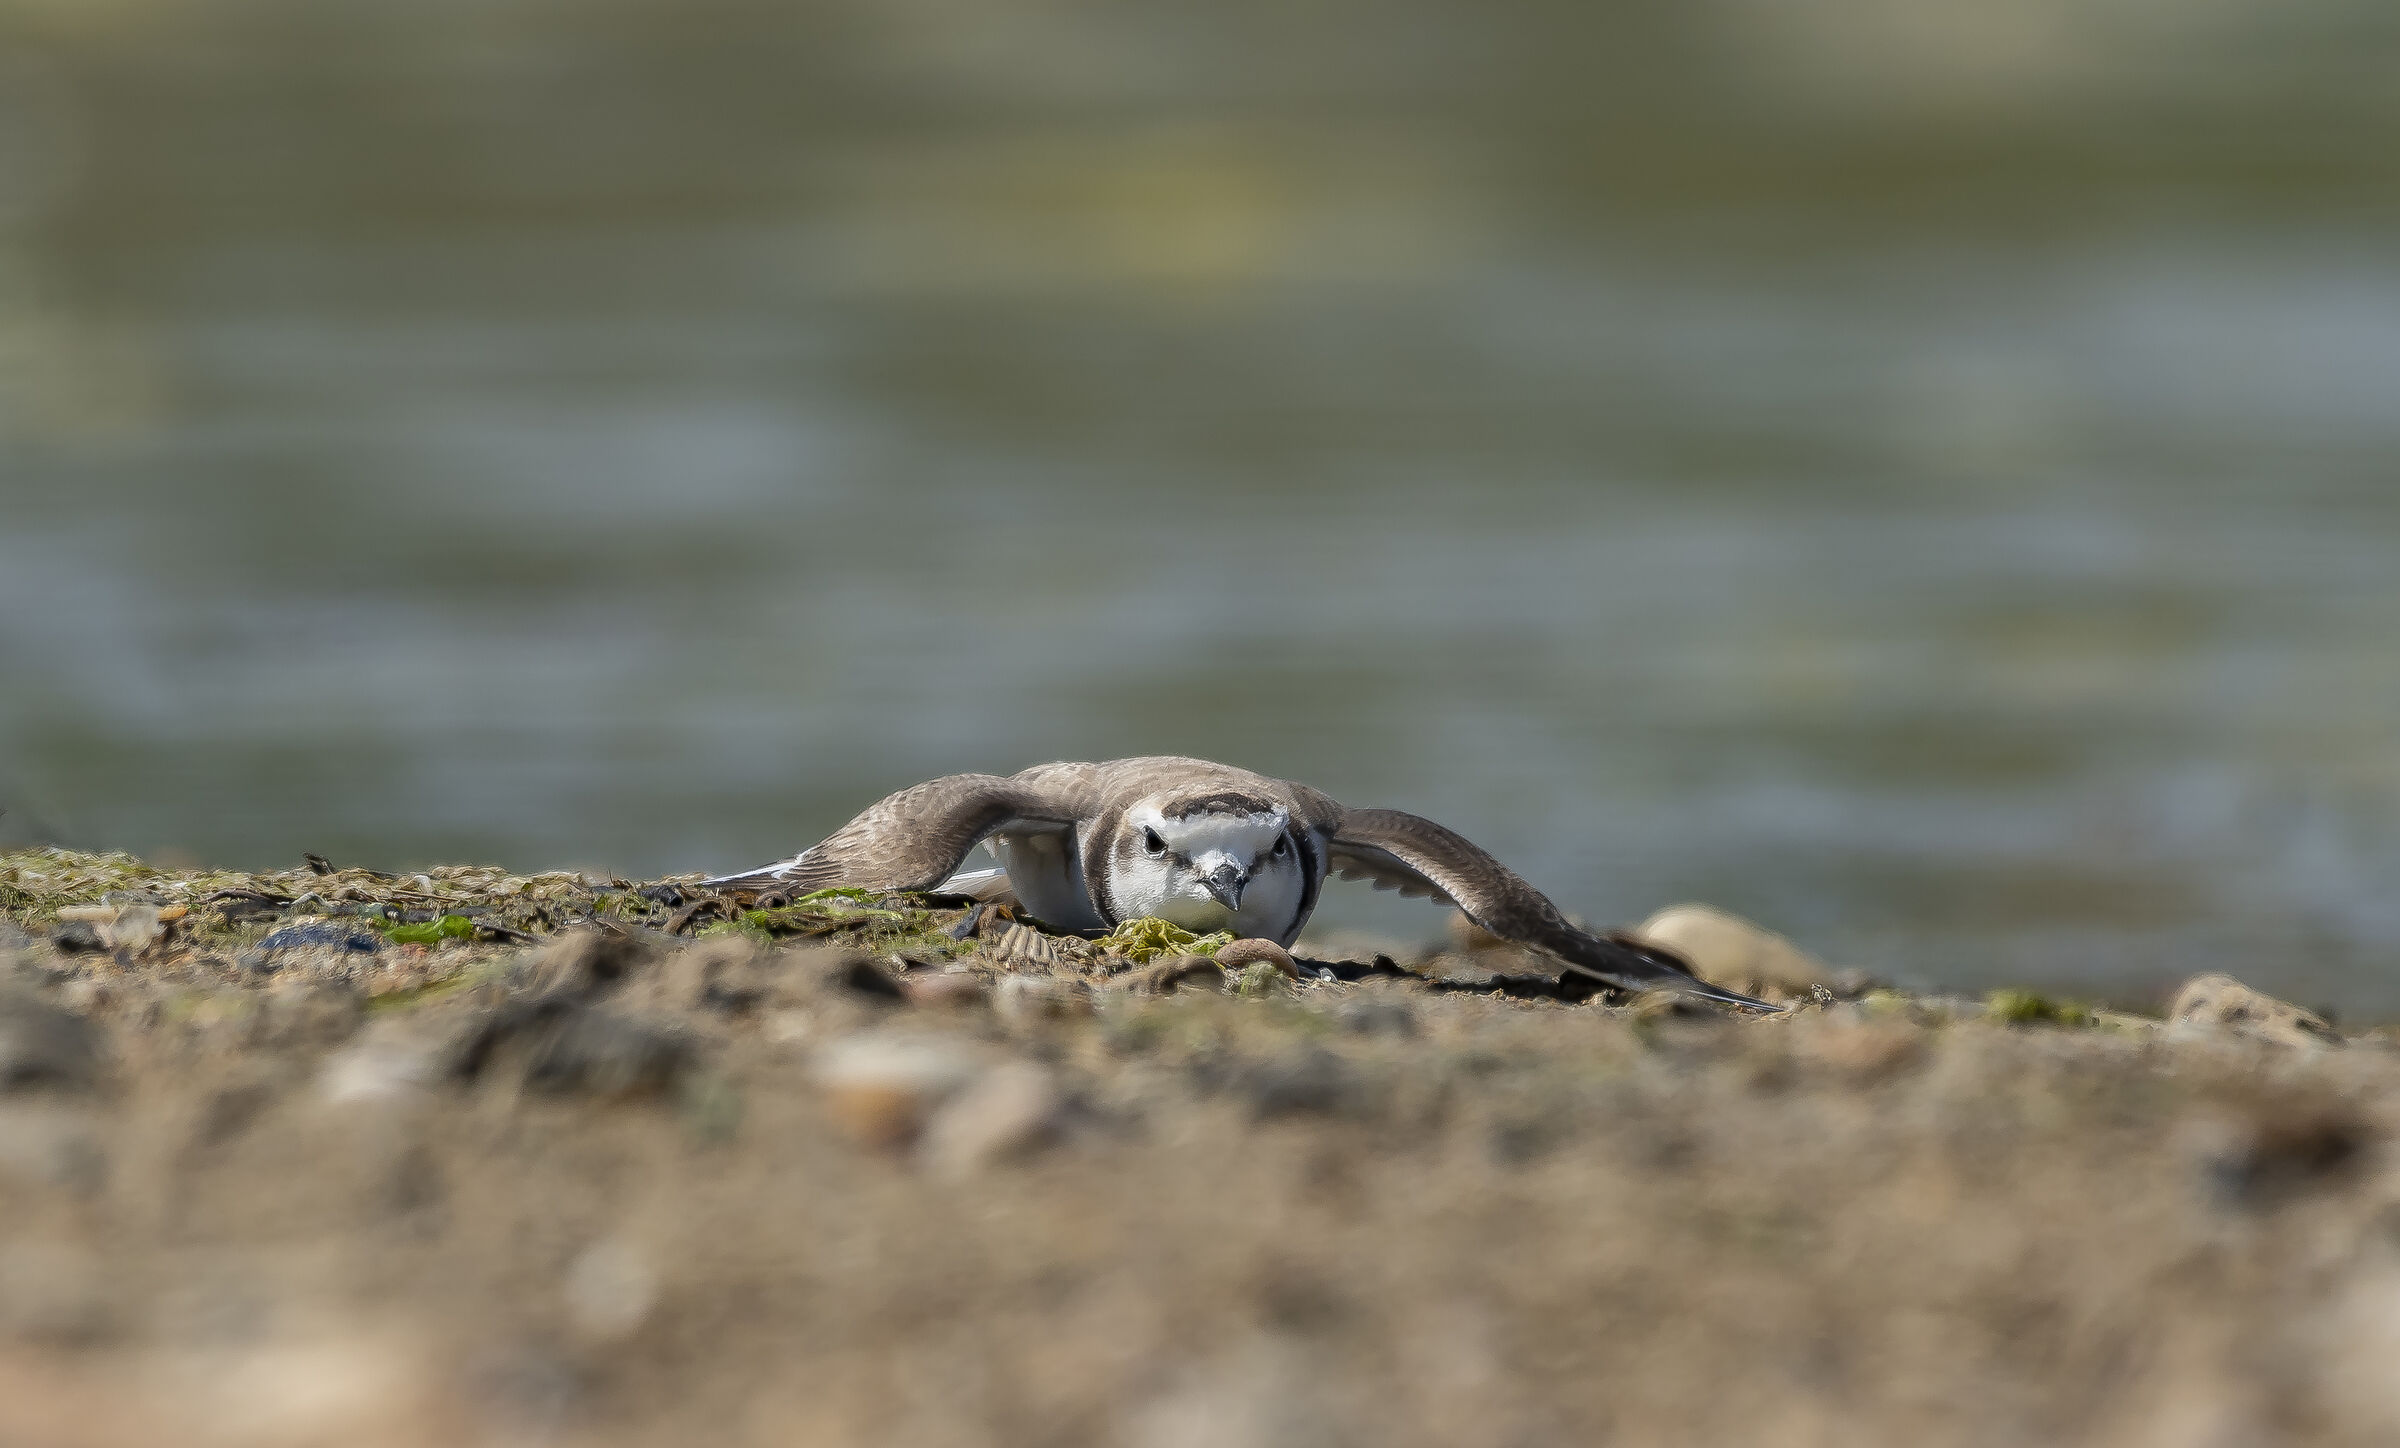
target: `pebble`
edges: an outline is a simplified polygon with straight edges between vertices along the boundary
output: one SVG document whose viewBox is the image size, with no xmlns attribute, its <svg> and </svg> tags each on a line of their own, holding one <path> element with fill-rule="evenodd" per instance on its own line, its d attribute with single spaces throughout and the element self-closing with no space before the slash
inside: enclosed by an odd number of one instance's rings
<svg viewBox="0 0 2400 1448">
<path fill-rule="evenodd" d="M 50 934 L 50 945 L 61 954 L 103 953 L 108 949 L 95 926 L 86 921 L 70 921 L 61 925 Z"/>
<path fill-rule="evenodd" d="M 648 1315 L 658 1295 L 658 1275 L 647 1255 L 630 1243 L 613 1239 L 594 1244 L 579 1254 L 569 1266 L 562 1287 L 569 1320 L 579 1335 L 589 1341 L 614 1342 L 630 1336 Z"/>
<path fill-rule="evenodd" d="M 954 1179 L 964 1179 L 994 1165 L 1026 1155 L 1053 1138 L 1066 1100 L 1049 1071 L 1032 1062 L 1013 1061 L 988 1069 L 934 1111 L 923 1131 L 918 1160 L 933 1174 Z"/>
<path fill-rule="evenodd" d="M 1262 963 L 1268 964 L 1287 978 L 1297 980 L 1303 977 L 1290 954 L 1275 942 L 1261 938 L 1243 938 L 1230 942 L 1215 952 L 1214 959 L 1219 967 L 1229 972 L 1238 972 L 1252 965 Z"/>
<path fill-rule="evenodd" d="M 2169 1027 L 2177 1036 L 2187 1039 L 2225 1035 L 2301 1047 L 2340 1047 L 2344 1039 L 2320 1016 L 2252 989 L 2225 974 L 2211 973 L 2192 978 L 2179 989 L 2168 1012 Z"/>
<path fill-rule="evenodd" d="M 1685 959 L 1703 979 L 1749 993 L 1805 997 L 1818 987 L 1845 994 L 1866 983 L 1830 969 L 1782 936 L 1732 914 L 1701 904 L 1682 904 L 1657 912 L 1631 933 L 1641 941 L 1668 949 Z"/>
<path fill-rule="evenodd" d="M 79 1015 L 89 1015 L 110 1005 L 116 996 L 109 981 L 92 977 L 78 977 L 66 981 L 59 987 L 58 999 L 68 1010 Z"/>
<path fill-rule="evenodd" d="M 330 948 L 347 953 L 362 954 L 374 953 L 382 949 L 382 939 L 372 931 L 328 921 L 288 927 L 271 933 L 258 943 L 257 950 L 263 954 L 302 948 Z"/>
<path fill-rule="evenodd" d="M 936 1038 L 853 1036 L 831 1043 L 818 1053 L 813 1072 L 834 1122 L 857 1141 L 872 1146 L 898 1148 L 913 1142 L 934 1110 L 976 1076 L 979 1064 L 963 1043 Z"/>
<path fill-rule="evenodd" d="M 428 1087 L 440 1076 L 442 1043 L 418 1022 L 402 1018 L 388 1018 L 373 1025 L 350 1044 L 327 1059 L 317 1081 L 320 1097 L 333 1103 L 382 1102 L 414 1096 Z"/>
</svg>

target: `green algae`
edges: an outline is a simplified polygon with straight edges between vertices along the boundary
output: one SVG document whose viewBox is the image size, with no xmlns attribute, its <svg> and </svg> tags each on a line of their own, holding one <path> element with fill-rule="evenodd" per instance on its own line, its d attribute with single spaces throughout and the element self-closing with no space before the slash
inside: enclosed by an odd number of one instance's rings
<svg viewBox="0 0 2400 1448">
<path fill-rule="evenodd" d="M 2078 1002 L 2057 1000 L 2027 990 L 2005 988 L 1991 991 L 1984 1002 L 1987 1019 L 2008 1024 L 2043 1024 L 2070 1027 L 2087 1027 L 2094 1024 L 2095 1016 L 2091 1008 Z"/>
<path fill-rule="evenodd" d="M 1234 991 L 1237 996 L 1247 999 L 1260 999 L 1287 993 L 1289 980 L 1276 965 L 1268 961 L 1258 961 L 1241 970 L 1234 980 Z"/>
<path fill-rule="evenodd" d="M 445 940 L 472 938 L 475 923 L 465 915 L 445 914 L 434 920 L 416 923 L 388 924 L 374 916 L 363 917 L 371 926 L 382 931 L 385 939 L 390 943 L 432 945 Z"/>
<path fill-rule="evenodd" d="M 1157 917 L 1143 917 L 1123 922 L 1095 943 L 1103 950 L 1145 964 L 1162 957 L 1188 954 L 1210 956 L 1235 938 L 1230 932 L 1221 931 L 1202 936 Z"/>
</svg>

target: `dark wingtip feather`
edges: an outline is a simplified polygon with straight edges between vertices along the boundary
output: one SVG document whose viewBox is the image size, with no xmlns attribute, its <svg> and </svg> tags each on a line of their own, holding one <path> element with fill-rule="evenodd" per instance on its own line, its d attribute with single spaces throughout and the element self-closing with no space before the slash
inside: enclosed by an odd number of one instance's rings
<svg viewBox="0 0 2400 1448">
<path fill-rule="evenodd" d="M 1680 989 L 1688 994 L 1740 1008 L 1772 1014 L 1781 1014 L 1793 1008 L 1789 1004 L 1779 1005 L 1716 986 L 1693 977 L 1688 984 L 1679 982 L 1669 983 L 1667 988 Z"/>
<path fill-rule="evenodd" d="M 1777 1015 L 1791 1009 L 1705 982 L 1679 953 L 1620 932 L 1592 938 L 1605 949 L 1593 953 L 1602 959 L 1568 962 L 1578 969 L 1622 988 L 1673 990 L 1739 1008 Z"/>
</svg>

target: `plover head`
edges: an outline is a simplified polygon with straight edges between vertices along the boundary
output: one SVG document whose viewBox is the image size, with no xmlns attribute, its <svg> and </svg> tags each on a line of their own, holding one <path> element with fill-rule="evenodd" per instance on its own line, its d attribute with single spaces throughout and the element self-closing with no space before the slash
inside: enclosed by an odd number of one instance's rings
<svg viewBox="0 0 2400 1448">
<path fill-rule="evenodd" d="M 1293 922 L 1306 892 L 1305 867 L 1286 806 L 1234 792 L 1184 797 L 1152 796 L 1129 807 L 1109 861 L 1113 896 L 1121 919 L 1151 914 L 1193 930 L 1235 929 L 1239 933 L 1261 933 L 1272 938 Z"/>
</svg>

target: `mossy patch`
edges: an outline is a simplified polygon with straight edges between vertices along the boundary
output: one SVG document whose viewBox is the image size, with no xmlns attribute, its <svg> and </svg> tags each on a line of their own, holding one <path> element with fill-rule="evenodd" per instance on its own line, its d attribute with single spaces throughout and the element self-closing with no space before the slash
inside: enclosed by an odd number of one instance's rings
<svg viewBox="0 0 2400 1448">
<path fill-rule="evenodd" d="M 2044 1024 L 2071 1027 L 2086 1027 L 2094 1024 L 2095 1016 L 2091 1008 L 2078 1002 L 2057 1000 L 2029 991 L 2018 989 L 1999 989 L 1989 993 L 1984 1001 L 1987 1019 L 2008 1024 Z"/>
<path fill-rule="evenodd" d="M 444 914 L 433 920 L 415 923 L 389 924 L 377 916 L 364 916 L 370 925 L 380 930 L 388 943 L 433 945 L 445 940 L 472 938 L 475 926 L 470 918 L 456 914 Z"/>
<path fill-rule="evenodd" d="M 1258 961 L 1242 969 L 1234 981 L 1234 991 L 1237 996 L 1248 999 L 1258 999 L 1289 993 L 1289 980 L 1274 963 Z"/>
<path fill-rule="evenodd" d="M 1143 917 L 1124 922 L 1096 942 L 1101 950 L 1145 964 L 1162 957 L 1187 954 L 1210 956 L 1236 938 L 1229 932 L 1222 931 L 1201 935 L 1157 917 Z"/>
<path fill-rule="evenodd" d="M 947 928 L 955 920 L 910 896 L 845 888 L 815 892 L 785 904 L 740 910 L 728 918 L 701 927 L 695 934 L 704 939 L 738 932 L 764 944 L 796 940 L 831 939 L 877 951 L 897 951 L 948 958 L 972 949 L 972 942 L 954 938 Z"/>
<path fill-rule="evenodd" d="M 604 904 L 626 914 L 646 912 L 651 906 L 623 880 L 597 885 L 565 871 L 523 876 L 496 866 L 442 866 L 410 874 L 347 868 L 302 866 L 280 871 L 251 872 L 216 870 L 168 872 L 123 853 L 94 854 L 47 847 L 0 853 L 0 910 L 28 926 L 50 925 L 61 908 L 122 897 L 189 905 L 195 918 L 212 912 L 249 915 L 346 914 L 427 918 L 483 912 L 515 928 L 545 930 L 595 914 Z"/>
</svg>

